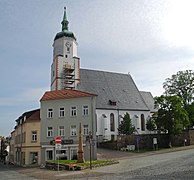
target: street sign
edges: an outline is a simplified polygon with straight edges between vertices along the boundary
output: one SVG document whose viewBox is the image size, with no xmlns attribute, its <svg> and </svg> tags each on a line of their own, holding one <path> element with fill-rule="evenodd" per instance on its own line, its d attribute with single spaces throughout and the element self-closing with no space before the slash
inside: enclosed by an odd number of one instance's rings
<svg viewBox="0 0 194 180">
<path fill-rule="evenodd" d="M 56 137 L 55 142 L 56 144 L 60 144 L 61 143 L 61 139 L 58 135 L 58 137 Z"/>
<path fill-rule="evenodd" d="M 153 143 L 154 145 L 157 144 L 157 138 L 153 138 Z"/>
<path fill-rule="evenodd" d="M 61 146 L 62 148 L 61 144 L 55 144 L 56 151 L 57 150 L 61 150 Z"/>
<path fill-rule="evenodd" d="M 92 141 L 91 145 L 94 146 L 95 146 L 95 140 L 92 140 Z"/>
</svg>

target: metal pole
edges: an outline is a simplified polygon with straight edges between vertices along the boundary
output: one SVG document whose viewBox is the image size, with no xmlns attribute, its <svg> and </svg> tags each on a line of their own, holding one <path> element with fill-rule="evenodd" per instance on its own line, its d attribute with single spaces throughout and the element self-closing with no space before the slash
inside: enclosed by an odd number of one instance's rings
<svg viewBox="0 0 194 180">
<path fill-rule="evenodd" d="M 137 137 L 137 150 L 139 153 L 139 137 Z"/>
<path fill-rule="evenodd" d="M 58 155 L 58 173 L 59 171 L 59 153 Z"/>
<path fill-rule="evenodd" d="M 90 169 L 92 169 L 91 154 L 91 144 L 92 146 L 91 142 L 92 144 L 91 139 L 91 132 L 89 132 L 89 137 L 90 149 Z"/>
</svg>

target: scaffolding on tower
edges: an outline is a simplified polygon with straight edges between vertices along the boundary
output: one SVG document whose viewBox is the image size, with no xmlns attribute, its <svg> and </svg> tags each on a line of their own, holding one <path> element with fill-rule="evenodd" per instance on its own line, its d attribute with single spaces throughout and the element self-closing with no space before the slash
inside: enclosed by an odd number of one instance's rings
<svg viewBox="0 0 194 180">
<path fill-rule="evenodd" d="M 75 89 L 75 68 L 67 63 L 64 65 L 63 76 L 64 79 L 63 84 L 63 88 L 66 89 Z"/>
</svg>

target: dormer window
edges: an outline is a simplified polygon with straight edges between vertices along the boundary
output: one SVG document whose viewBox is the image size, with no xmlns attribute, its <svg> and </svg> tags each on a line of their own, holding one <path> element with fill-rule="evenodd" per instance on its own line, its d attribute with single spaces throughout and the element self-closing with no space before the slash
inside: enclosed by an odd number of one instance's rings
<svg viewBox="0 0 194 180">
<path fill-rule="evenodd" d="M 109 105 L 116 106 L 116 101 L 113 100 L 109 100 Z"/>
</svg>

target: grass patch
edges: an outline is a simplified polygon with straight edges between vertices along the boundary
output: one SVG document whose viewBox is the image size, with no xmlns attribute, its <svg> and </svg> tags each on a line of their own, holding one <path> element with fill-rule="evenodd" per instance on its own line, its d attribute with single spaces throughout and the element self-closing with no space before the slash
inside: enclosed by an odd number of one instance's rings
<svg viewBox="0 0 194 180">
<path fill-rule="evenodd" d="M 72 164 L 76 164 L 78 166 L 88 168 L 86 167 L 90 167 L 90 161 L 86 161 L 83 163 L 77 163 L 77 160 L 58 160 L 60 161 L 56 160 L 51 160 L 47 162 L 52 163 L 58 164 L 58 163 L 62 165 L 67 165 L 67 164 L 71 165 Z M 113 164 L 116 162 L 112 160 L 94 160 L 92 161 L 91 162 L 93 167 L 101 166 L 106 165 Z"/>
</svg>

